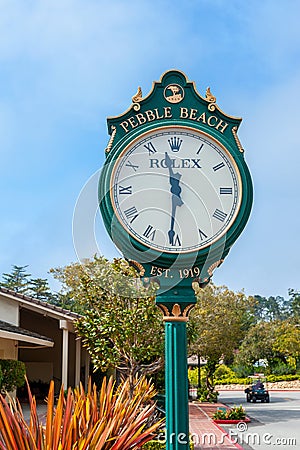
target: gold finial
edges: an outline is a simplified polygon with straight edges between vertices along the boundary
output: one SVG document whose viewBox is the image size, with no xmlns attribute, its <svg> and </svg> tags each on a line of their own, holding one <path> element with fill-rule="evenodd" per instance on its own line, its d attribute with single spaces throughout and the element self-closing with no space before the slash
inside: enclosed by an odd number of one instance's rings
<svg viewBox="0 0 300 450">
<path fill-rule="evenodd" d="M 216 102 L 216 97 L 212 95 L 211 90 L 210 92 L 210 87 L 207 87 L 206 92 L 206 98 L 209 102 L 214 103 Z"/>
<path fill-rule="evenodd" d="M 142 101 L 142 90 L 140 86 L 139 86 L 136 94 L 132 97 L 132 101 L 133 103 L 137 103 L 141 101 Z"/>
</svg>

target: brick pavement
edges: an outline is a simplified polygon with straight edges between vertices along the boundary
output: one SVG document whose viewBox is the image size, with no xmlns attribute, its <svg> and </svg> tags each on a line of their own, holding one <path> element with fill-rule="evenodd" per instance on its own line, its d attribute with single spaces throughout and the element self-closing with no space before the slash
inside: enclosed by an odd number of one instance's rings
<svg viewBox="0 0 300 450">
<path fill-rule="evenodd" d="M 189 403 L 189 430 L 195 444 L 195 450 L 231 450 L 242 449 L 242 447 L 238 444 L 233 443 L 227 434 L 218 425 L 213 422 L 212 417 L 218 407 L 224 407 L 224 405 L 219 403 L 215 404 L 205 403 L 195 403 Z"/>
</svg>

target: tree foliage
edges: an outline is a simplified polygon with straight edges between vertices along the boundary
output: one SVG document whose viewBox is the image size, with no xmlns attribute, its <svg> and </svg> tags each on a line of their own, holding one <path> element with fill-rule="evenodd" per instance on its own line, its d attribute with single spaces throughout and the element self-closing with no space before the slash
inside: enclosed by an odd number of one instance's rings
<svg viewBox="0 0 300 450">
<path fill-rule="evenodd" d="M 3 273 L 2 277 L 2 281 L 0 282 L 0 286 L 14 291 L 18 293 L 24 294 L 28 293 L 29 289 L 30 278 L 31 274 L 27 273 L 26 269 L 27 269 L 28 265 L 22 266 L 13 265 L 11 273 Z"/>
<path fill-rule="evenodd" d="M 58 302 L 57 298 L 57 294 L 53 293 L 51 290 L 47 279 L 41 278 L 31 278 L 31 274 L 27 273 L 27 269 L 28 265 L 22 266 L 13 265 L 11 273 L 3 273 L 2 277 L 2 281 L 0 282 L 0 286 L 11 290 L 17 293 L 30 296 L 39 300 L 46 301 L 53 303 Z"/>
<path fill-rule="evenodd" d="M 265 321 L 284 320 L 289 317 L 291 309 L 290 308 L 290 299 L 285 299 L 284 297 L 278 296 L 263 297 L 259 295 L 254 295 L 254 307 L 253 309 L 256 322 Z"/>
<path fill-rule="evenodd" d="M 289 292 L 290 298 L 290 303 L 291 315 L 298 321 L 300 321 L 300 292 L 294 289 L 289 289 L 288 294 Z"/>
<path fill-rule="evenodd" d="M 236 359 L 238 363 L 253 364 L 260 360 L 264 360 L 268 367 L 268 371 L 274 373 L 277 365 L 287 365 L 288 357 L 293 357 L 297 361 L 299 361 L 300 355 L 300 329 L 291 319 L 282 321 L 260 322 L 251 328 L 247 334 L 240 348 Z"/>
<path fill-rule="evenodd" d="M 141 282 L 135 269 L 124 260 L 115 259 L 112 263 L 102 257 L 96 257 L 92 260 L 86 261 L 82 264 L 76 263 L 60 268 L 52 270 L 55 277 L 62 282 L 64 291 L 78 304 L 83 316 L 77 323 L 76 327 L 90 353 L 95 368 L 99 368 L 104 371 L 113 366 L 126 376 L 133 379 L 137 373 L 151 373 L 159 369 L 161 365 L 163 350 L 163 326 L 160 312 L 155 304 L 154 298 L 155 290 L 154 286 L 144 287 Z"/>
<path fill-rule="evenodd" d="M 207 373 L 206 380 L 207 387 L 212 393 L 213 389 L 213 375 L 220 360 L 226 358 L 232 358 L 234 350 L 238 348 L 244 336 L 246 326 L 249 321 L 249 309 L 251 306 L 251 299 L 247 297 L 242 293 L 237 294 L 223 286 L 219 287 L 211 284 L 197 292 L 197 303 L 190 315 L 190 322 L 189 326 L 192 332 L 192 341 L 189 347 L 189 353 L 199 355 L 207 360 L 206 371 Z"/>
</svg>

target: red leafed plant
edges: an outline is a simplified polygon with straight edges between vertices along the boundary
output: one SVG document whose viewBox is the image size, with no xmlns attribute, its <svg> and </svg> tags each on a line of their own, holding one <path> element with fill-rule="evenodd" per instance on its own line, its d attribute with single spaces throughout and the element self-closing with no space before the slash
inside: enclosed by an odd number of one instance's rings
<svg viewBox="0 0 300 450">
<path fill-rule="evenodd" d="M 107 382 L 105 378 L 98 393 L 95 386 L 90 385 L 86 394 L 82 386 L 72 391 L 70 387 L 65 397 L 62 386 L 57 402 L 54 401 L 54 383 L 51 381 L 47 402 L 47 410 L 45 424 L 38 417 L 35 398 L 31 395 L 29 387 L 30 419 L 26 421 L 23 414 L 22 408 L 18 401 L 12 399 L 8 401 L 0 395 L 0 450 L 126 450 L 139 448 L 153 437 L 153 433 L 161 426 L 161 420 L 149 426 L 149 421 L 153 414 L 155 407 L 154 401 L 148 401 L 156 394 L 151 384 L 143 379 L 137 382 L 133 396 L 129 396 L 129 383 L 127 379 L 117 390 L 114 389 L 114 382 L 111 377 Z M 145 390 L 145 383 L 149 385 Z"/>
</svg>

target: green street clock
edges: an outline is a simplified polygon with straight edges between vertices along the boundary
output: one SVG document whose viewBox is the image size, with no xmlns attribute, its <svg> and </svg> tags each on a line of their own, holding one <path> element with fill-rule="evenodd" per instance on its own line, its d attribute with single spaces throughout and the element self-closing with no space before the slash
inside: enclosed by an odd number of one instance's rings
<svg viewBox="0 0 300 450">
<path fill-rule="evenodd" d="M 100 206 L 105 225 L 114 242 L 126 258 L 136 261 L 144 266 L 147 275 L 178 279 L 196 277 L 209 280 L 214 268 L 220 264 L 243 229 L 249 217 L 252 201 L 252 185 L 241 145 L 237 136 L 237 130 L 241 120 L 224 114 L 218 107 L 208 88 L 205 99 L 198 94 L 193 83 L 188 82 L 185 75 L 178 71 L 169 71 L 156 83 L 148 96 L 143 98 L 140 89 L 133 99 L 133 105 L 122 115 L 108 119 L 108 126 L 111 137 L 108 145 L 106 162 L 101 175 L 99 189 Z"/>
<path fill-rule="evenodd" d="M 158 284 L 156 304 L 163 311 L 165 324 L 166 436 L 166 450 L 185 450 L 189 448 L 186 323 L 190 311 L 196 302 L 194 281 L 202 288 L 209 282 L 215 268 L 220 265 L 243 230 L 250 215 L 253 194 L 250 174 L 244 158 L 244 152 L 237 134 L 241 119 L 225 114 L 216 103 L 216 99 L 207 87 L 205 98 L 198 93 L 195 86 L 182 72 L 171 70 L 162 75 L 160 81 L 154 83 L 151 92 L 144 98 L 139 87 L 128 110 L 119 116 L 108 118 L 108 130 L 110 137 L 106 150 L 106 160 L 99 180 L 99 204 L 104 223 L 111 238 L 124 255 L 138 268 L 145 284 L 154 279 Z"/>
</svg>

